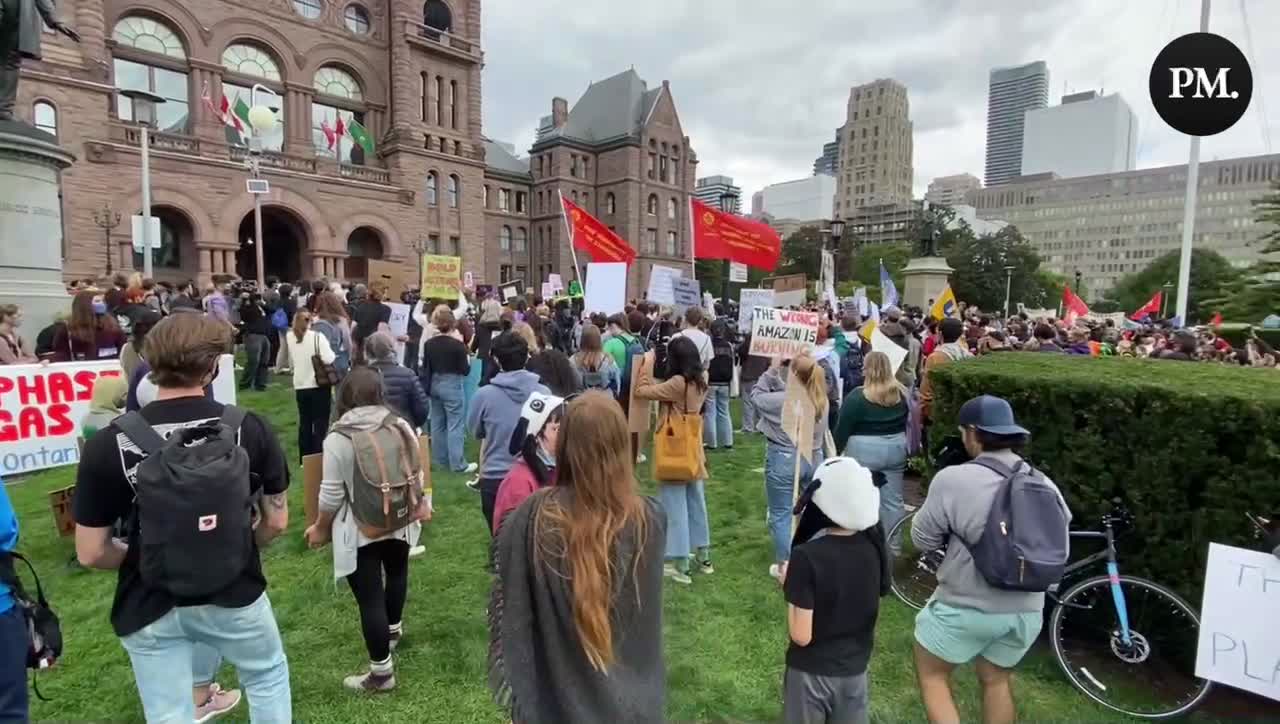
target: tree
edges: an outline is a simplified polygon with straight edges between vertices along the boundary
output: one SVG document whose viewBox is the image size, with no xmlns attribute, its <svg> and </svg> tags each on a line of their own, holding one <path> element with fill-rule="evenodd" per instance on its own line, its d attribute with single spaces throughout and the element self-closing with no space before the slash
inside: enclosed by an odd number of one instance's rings
<svg viewBox="0 0 1280 724">
<path fill-rule="evenodd" d="M 914 254 L 914 247 L 908 243 L 894 243 L 890 244 L 862 245 L 854 250 L 851 263 L 848 267 L 850 278 L 844 281 L 850 281 L 855 289 L 859 287 L 880 288 L 880 265 L 882 260 L 900 294 L 904 287 L 904 278 L 902 271 Z M 880 300 L 876 295 L 873 300 Z"/>
<path fill-rule="evenodd" d="M 976 237 L 970 231 L 953 235 L 945 250 L 947 261 L 955 270 L 951 277 L 951 287 L 957 299 L 985 310 L 1003 310 L 1008 283 L 1011 312 L 1019 302 L 1033 308 L 1056 306 L 1054 276 L 1042 274 L 1040 257 L 1014 226 L 1008 226 L 993 234 Z M 1010 278 L 1006 265 L 1014 267 Z M 1056 293 L 1061 294 L 1060 286 Z"/>
<path fill-rule="evenodd" d="M 1222 256 L 1213 250 L 1193 249 L 1191 260 L 1191 274 L 1187 324 L 1206 321 L 1217 311 L 1215 301 L 1222 298 L 1227 287 L 1243 275 Z M 1147 302 L 1168 283 L 1177 284 L 1181 252 L 1173 251 L 1158 258 L 1143 270 L 1125 276 L 1108 292 L 1107 298 L 1116 302 L 1122 311 L 1131 313 Z M 1176 288 L 1169 288 L 1170 298 L 1166 300 L 1166 315 L 1173 316 L 1176 312 Z"/>
<path fill-rule="evenodd" d="M 810 281 L 816 281 L 821 275 L 821 252 L 825 245 L 826 238 L 817 226 L 804 226 L 783 240 L 781 258 L 777 271 L 778 275 L 805 273 Z"/>
<path fill-rule="evenodd" d="M 1266 232 L 1255 242 L 1262 255 L 1272 255 L 1271 259 L 1265 258 L 1245 270 L 1235 279 L 1225 285 L 1221 294 L 1208 301 L 1208 305 L 1221 312 L 1226 320 L 1257 323 L 1268 315 L 1280 313 L 1280 261 L 1274 257 L 1280 254 L 1280 180 L 1272 184 L 1271 192 L 1254 202 L 1256 223 L 1264 227 Z"/>
</svg>

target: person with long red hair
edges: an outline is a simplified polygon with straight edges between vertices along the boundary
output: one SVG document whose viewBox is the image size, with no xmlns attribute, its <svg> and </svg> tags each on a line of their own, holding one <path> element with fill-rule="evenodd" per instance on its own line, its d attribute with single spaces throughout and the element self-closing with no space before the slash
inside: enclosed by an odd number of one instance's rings
<svg viewBox="0 0 1280 724">
<path fill-rule="evenodd" d="M 101 294 L 95 291 L 81 291 L 73 299 L 71 316 L 66 325 L 55 332 L 53 342 L 53 361 L 60 362 L 109 359 L 117 359 L 127 339 L 114 318 L 108 311 L 107 306 Z"/>
<path fill-rule="evenodd" d="M 628 426 L 619 406 L 608 393 L 593 390 L 578 397 L 565 410 L 556 445 L 557 484 L 534 493 L 504 518 L 492 548 L 496 575 L 490 603 L 489 683 L 499 704 L 508 708 L 515 724 L 578 722 L 663 722 L 665 705 L 665 675 L 662 628 L 662 581 L 666 519 L 657 501 L 639 495 L 630 450 Z"/>
</svg>

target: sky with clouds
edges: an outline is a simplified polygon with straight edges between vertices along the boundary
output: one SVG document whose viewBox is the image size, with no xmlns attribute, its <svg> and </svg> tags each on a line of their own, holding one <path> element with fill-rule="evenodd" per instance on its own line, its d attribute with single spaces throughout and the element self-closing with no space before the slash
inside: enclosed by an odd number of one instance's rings
<svg viewBox="0 0 1280 724">
<path fill-rule="evenodd" d="M 1163 123 L 1152 107 L 1147 88 L 1151 62 L 1170 39 L 1198 29 L 1200 0 L 897 0 L 881 2 L 870 0 L 650 0 L 640 3 L 587 0 L 483 0 L 484 75 L 484 133 L 491 138 L 514 143 L 522 155 L 531 146 L 539 117 L 549 114 L 552 96 L 563 96 L 573 104 L 591 82 L 632 67 L 653 87 L 669 79 L 682 125 L 699 157 L 699 176 L 722 174 L 734 177 L 747 198 L 765 185 L 811 175 L 813 160 L 843 122 L 849 87 L 881 77 L 892 77 L 907 85 L 914 130 L 914 188 L 919 197 L 933 177 L 964 172 L 983 176 L 988 71 L 992 68 L 1045 59 L 1050 70 L 1050 105 L 1057 105 L 1064 90 L 1120 92 L 1139 118 L 1139 168 L 1186 162 L 1189 141 Z M 1280 17 L 1280 0 L 1214 0 L 1209 29 L 1235 42 L 1251 60 L 1255 91 L 1249 112 L 1232 129 L 1202 142 L 1202 159 L 1226 158 L 1280 151 Z M 1244 31 L 1247 14 L 1253 42 Z"/>
</svg>

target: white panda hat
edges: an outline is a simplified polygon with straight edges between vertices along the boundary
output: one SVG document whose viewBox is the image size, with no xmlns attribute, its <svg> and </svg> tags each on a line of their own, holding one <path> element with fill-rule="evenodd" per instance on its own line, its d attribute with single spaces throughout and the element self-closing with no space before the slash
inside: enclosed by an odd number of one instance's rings
<svg viewBox="0 0 1280 724">
<path fill-rule="evenodd" d="M 857 532 L 872 528 L 879 522 L 880 508 L 880 491 L 874 484 L 871 472 L 851 457 L 834 457 L 826 460 L 817 467 L 812 476 L 812 481 L 796 505 L 796 513 L 801 512 L 806 503 L 810 501 L 834 523 L 842 528 Z"/>
</svg>

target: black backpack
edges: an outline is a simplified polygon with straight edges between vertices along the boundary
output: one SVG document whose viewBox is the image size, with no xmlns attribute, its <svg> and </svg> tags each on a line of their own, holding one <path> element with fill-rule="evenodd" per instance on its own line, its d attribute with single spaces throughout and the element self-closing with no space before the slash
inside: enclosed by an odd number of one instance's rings
<svg viewBox="0 0 1280 724">
<path fill-rule="evenodd" d="M 50 607 L 37 574 L 27 558 L 16 552 L 0 553 L 0 579 L 10 590 L 16 607 L 24 616 L 28 637 L 26 667 L 38 671 L 53 666 L 63 652 L 63 639 L 59 620 Z M 36 598 L 32 599 L 25 589 L 17 574 L 14 560 L 21 560 L 31 573 L 36 589 Z M 36 695 L 43 701 L 48 701 L 40 693 L 36 687 Z"/>
<path fill-rule="evenodd" d="M 712 338 L 713 357 L 708 368 L 709 380 L 711 384 L 731 384 L 733 378 L 734 360 L 734 348 L 725 338 Z"/>
<path fill-rule="evenodd" d="M 995 495 L 983 532 L 977 541 L 964 541 L 980 574 L 993 587 L 1004 590 L 1042 592 L 1059 583 L 1064 575 L 1069 553 L 1069 522 L 1058 493 L 1031 464 L 1021 460 L 1014 469 L 991 457 L 978 457 L 971 462 L 997 473 L 1003 480 Z"/>
<path fill-rule="evenodd" d="M 205 597 L 222 590 L 237 579 L 250 564 L 254 551 L 251 511 L 255 502 L 251 493 L 250 463 L 247 451 L 238 444 L 237 435 L 246 413 L 238 407 L 226 406 L 219 421 L 175 430 L 166 441 L 137 411 L 115 420 L 117 427 L 148 456 L 138 465 L 135 492 L 137 537 L 130 544 L 139 546 L 139 573 L 145 584 L 183 598 Z"/>
<path fill-rule="evenodd" d="M 668 367 L 668 346 L 675 333 L 675 325 L 666 319 L 654 324 L 650 331 L 646 344 L 655 354 L 655 360 L 653 375 L 655 379 L 664 381 L 670 378 L 672 374 Z"/>
</svg>

